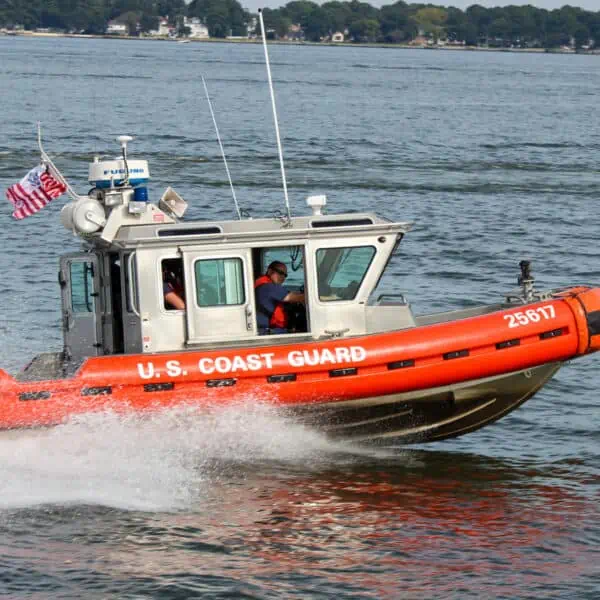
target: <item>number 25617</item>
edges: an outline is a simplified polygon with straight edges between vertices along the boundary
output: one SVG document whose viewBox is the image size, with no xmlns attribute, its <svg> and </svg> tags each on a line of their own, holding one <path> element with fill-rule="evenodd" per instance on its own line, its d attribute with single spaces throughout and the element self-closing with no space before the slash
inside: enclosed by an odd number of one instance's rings
<svg viewBox="0 0 600 600">
<path fill-rule="evenodd" d="M 555 310 L 553 305 L 547 305 L 528 310 L 516 312 L 515 313 L 504 315 L 504 319 L 509 321 L 508 327 L 513 328 L 532 323 L 536 323 L 541 321 L 555 318 Z"/>
</svg>

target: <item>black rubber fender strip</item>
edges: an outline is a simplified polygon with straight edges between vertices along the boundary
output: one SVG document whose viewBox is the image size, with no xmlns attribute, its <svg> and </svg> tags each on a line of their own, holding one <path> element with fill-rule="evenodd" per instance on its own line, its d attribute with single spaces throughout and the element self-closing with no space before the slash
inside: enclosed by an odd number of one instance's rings
<svg viewBox="0 0 600 600">
<path fill-rule="evenodd" d="M 112 386 L 98 386 L 96 387 L 83 388 L 81 391 L 81 395 L 83 396 L 104 395 L 108 395 L 112 394 Z"/>
<path fill-rule="evenodd" d="M 550 339 L 553 338 L 561 336 L 564 332 L 562 328 L 558 328 L 558 329 L 553 330 L 542 333 L 539 336 L 540 340 Z"/>
<path fill-rule="evenodd" d="M 415 366 L 415 359 L 407 359 L 403 360 L 389 362 L 387 366 L 388 370 L 392 370 L 406 368 Z"/>
<path fill-rule="evenodd" d="M 274 383 L 293 382 L 297 380 L 297 375 L 292 373 L 293 374 L 283 374 L 271 375 L 266 378 L 269 383 Z"/>
<path fill-rule="evenodd" d="M 519 346 L 521 342 L 519 338 L 515 338 L 515 339 L 508 340 L 500 342 L 496 344 L 496 349 L 499 349 L 498 350 L 512 347 Z"/>
<path fill-rule="evenodd" d="M 174 389 L 175 385 L 173 382 L 162 382 L 158 383 L 144 384 L 144 391 L 147 392 L 168 391 Z"/>
<path fill-rule="evenodd" d="M 206 381 L 206 387 L 227 387 L 234 386 L 238 381 L 234 378 L 226 378 L 224 379 L 210 379 Z"/>
<path fill-rule="evenodd" d="M 34 392 L 24 392 L 19 394 L 19 401 L 31 401 L 48 399 L 52 396 L 50 391 L 36 391 Z"/>
<path fill-rule="evenodd" d="M 469 350 L 465 349 L 461 350 L 444 353 L 443 356 L 444 360 L 450 360 L 469 356 Z"/>
<path fill-rule="evenodd" d="M 358 370 L 354 367 L 350 367 L 346 368 L 343 368 L 331 370 L 329 372 L 329 377 L 341 377 L 345 376 L 356 375 Z"/>
</svg>

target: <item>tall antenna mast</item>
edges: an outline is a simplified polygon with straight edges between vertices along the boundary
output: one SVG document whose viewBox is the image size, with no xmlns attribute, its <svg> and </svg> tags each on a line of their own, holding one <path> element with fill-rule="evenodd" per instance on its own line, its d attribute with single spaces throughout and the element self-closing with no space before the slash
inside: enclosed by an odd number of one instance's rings
<svg viewBox="0 0 600 600">
<path fill-rule="evenodd" d="M 282 147 L 280 137 L 275 99 L 272 81 L 266 38 L 262 9 L 259 9 L 258 12 L 261 30 L 262 39 L 265 56 L 271 100 L 275 127 L 280 164 L 288 221 L 291 222 L 291 214 L 288 195 L 284 164 Z"/>
<path fill-rule="evenodd" d="M 242 218 L 241 212 L 238 204 L 227 161 L 224 149 L 221 140 L 218 127 L 214 113 L 207 86 L 204 77 L 201 76 L 202 81 L 215 129 L 217 138 L 221 152 L 230 186 L 235 206 L 240 221 Z"/>
</svg>

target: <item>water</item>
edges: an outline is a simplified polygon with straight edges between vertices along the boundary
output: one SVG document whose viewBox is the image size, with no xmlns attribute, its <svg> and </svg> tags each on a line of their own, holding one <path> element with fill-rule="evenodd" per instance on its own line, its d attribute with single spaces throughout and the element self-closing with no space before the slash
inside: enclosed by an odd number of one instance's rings
<svg viewBox="0 0 600 600">
<path fill-rule="evenodd" d="M 497 424 L 462 438 L 424 447 L 371 450 L 331 442 L 259 404 L 208 415 L 179 410 L 145 419 L 100 415 L 84 417 L 52 430 L 0 434 L 0 594 L 10 597 L 118 598 L 321 598 L 597 598 L 600 594 L 600 437 L 598 356 L 570 363 L 532 400 Z M 380 290 L 407 294 L 416 312 L 445 310 L 496 301 L 515 286 L 519 259 L 531 259 L 539 288 L 600 281 L 596 200 L 600 191 L 600 141 L 597 113 L 600 78 L 599 57 L 532 54 L 274 46 L 271 55 L 292 209 L 300 213 L 306 195 L 325 192 L 332 210 L 376 210 L 392 219 L 416 221 Z M 284 207 L 262 50 L 259 46 L 0 37 L 0 188 L 4 189 L 36 164 L 35 122 L 42 121 L 45 147 L 80 193 L 87 191 L 87 165 L 93 154 L 114 155 L 116 134 L 135 134 L 129 153 L 150 160 L 152 197 L 156 199 L 169 184 L 190 202 L 190 217 L 224 218 L 235 214 L 199 75 L 207 80 L 240 203 L 255 216 L 272 215 Z M 8 202 L 0 212 L 3 239 L 0 338 L 0 365 L 15 373 L 37 353 L 61 347 L 57 254 L 78 248 L 77 240 L 58 224 L 61 199 L 25 223 L 12 222 Z"/>
</svg>

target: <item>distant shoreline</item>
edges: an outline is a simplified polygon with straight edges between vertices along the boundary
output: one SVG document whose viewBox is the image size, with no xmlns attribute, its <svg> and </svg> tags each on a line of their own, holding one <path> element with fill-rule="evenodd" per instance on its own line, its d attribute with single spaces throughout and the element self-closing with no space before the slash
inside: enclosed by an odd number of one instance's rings
<svg viewBox="0 0 600 600">
<path fill-rule="evenodd" d="M 403 44 L 379 43 L 320 42 L 276 40 L 270 40 L 268 44 L 285 45 L 308 46 L 318 47 L 322 46 L 339 47 L 385 48 L 396 49 L 439 50 L 481 52 L 543 53 L 552 54 L 600 55 L 600 48 L 591 50 L 579 50 L 556 48 L 551 49 L 537 48 L 504 48 L 473 46 L 445 45 L 437 46 L 430 46 Z M 30 37 L 63 38 L 102 39 L 136 41 L 178 42 L 182 40 L 156 36 L 145 37 L 118 35 L 80 34 L 24 31 L 11 32 L 1 31 L 0 36 L 5 37 Z M 211 38 L 203 39 L 183 38 L 187 41 L 197 43 L 222 43 L 245 44 L 261 44 L 260 39 L 240 38 L 233 39 Z"/>
</svg>

